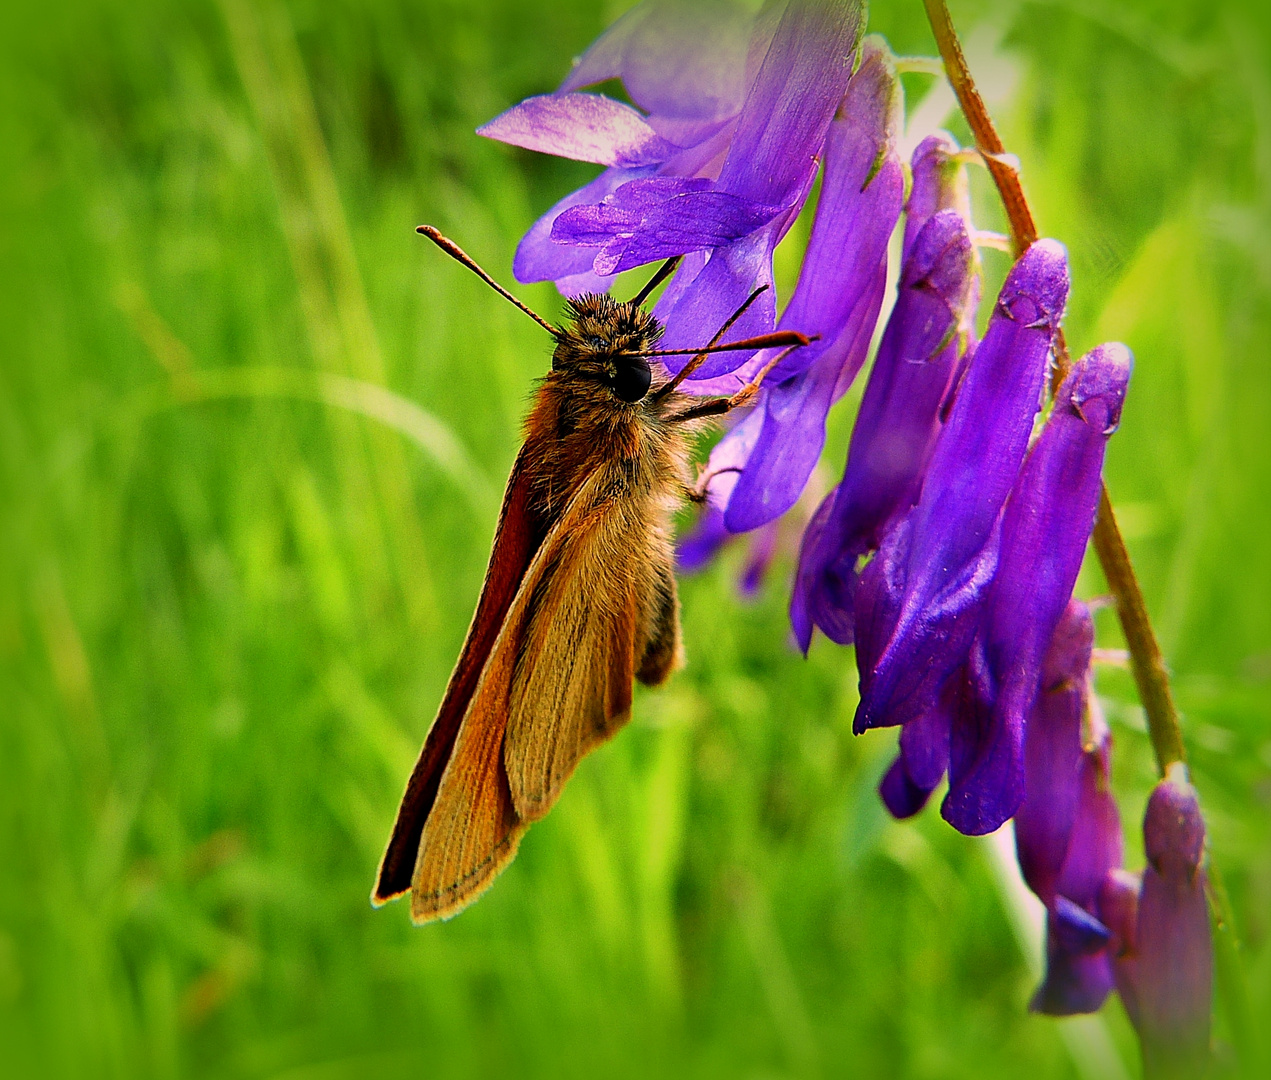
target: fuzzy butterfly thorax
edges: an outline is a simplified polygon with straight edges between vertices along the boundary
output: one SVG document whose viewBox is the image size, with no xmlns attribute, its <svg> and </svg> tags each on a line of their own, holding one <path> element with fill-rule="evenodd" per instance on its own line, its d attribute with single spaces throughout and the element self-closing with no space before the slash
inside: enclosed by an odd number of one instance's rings
<svg viewBox="0 0 1271 1080">
<path fill-rule="evenodd" d="M 532 509 L 550 523 L 576 488 L 580 478 L 605 467 L 627 494 L 647 496 L 668 495 L 687 481 L 688 432 L 664 423 L 666 414 L 686 401 L 678 392 L 660 400 L 649 393 L 664 381 L 665 369 L 656 363 L 657 376 L 642 353 L 656 347 L 663 328 L 656 318 L 634 302 L 620 302 L 606 295 L 586 294 L 568 302 L 566 321 L 557 339 L 550 372 L 541 381 L 526 426 L 526 442 L 535 465 L 528 479 L 533 493 Z"/>
</svg>

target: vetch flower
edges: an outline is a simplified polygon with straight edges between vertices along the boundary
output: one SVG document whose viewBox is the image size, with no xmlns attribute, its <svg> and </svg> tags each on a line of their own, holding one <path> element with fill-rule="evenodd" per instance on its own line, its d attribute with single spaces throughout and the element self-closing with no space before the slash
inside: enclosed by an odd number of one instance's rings
<svg viewBox="0 0 1271 1080">
<path fill-rule="evenodd" d="M 945 210 L 957 211 L 970 228 L 971 217 L 968 180 L 965 165 L 965 154 L 951 135 L 942 131 L 928 136 L 915 149 L 911 157 L 911 190 L 906 206 L 906 218 L 904 234 L 904 254 L 909 253 L 919 232 L 935 214 Z"/>
<path fill-rule="evenodd" d="M 1067 258 L 1061 244 L 1045 239 L 1030 246 L 1006 277 L 986 334 L 977 349 L 934 450 L 918 503 L 889 533 L 862 576 L 856 599 L 856 632 L 861 694 L 854 725 L 856 732 L 915 719 L 933 707 L 943 682 L 965 660 L 979 622 L 978 615 L 997 564 L 997 534 L 1003 505 L 1018 476 L 1038 407 L 1053 335 L 1062 314 L 1068 291 Z"/>
<path fill-rule="evenodd" d="M 1120 818 L 1109 786 L 1110 734 L 1093 693 L 1090 666 L 1094 627 L 1087 605 L 1071 600 L 1055 632 L 1043 664 L 1040 689 L 1029 717 L 1025 740 L 1026 796 L 1015 817 L 1016 848 L 1023 877 L 1047 907 L 1047 972 L 1031 1004 L 1033 1010 L 1054 1016 L 1097 1011 L 1114 984 L 1110 948 L 1114 933 L 1100 920 L 1099 897 L 1109 874 L 1121 867 L 1123 848 Z"/>
<path fill-rule="evenodd" d="M 998 531 L 981 563 L 995 566 L 994 577 L 964 604 L 959 633 L 975 635 L 969 648 L 953 655 L 953 668 L 935 698 L 902 728 L 898 756 L 879 788 L 885 803 L 896 817 L 907 817 L 921 809 L 947 768 L 951 785 L 941 810 L 947 821 L 966 834 L 990 833 L 1014 813 L 1025 791 L 1024 723 L 1041 689 L 1050 684 L 1045 674 L 1046 651 L 1072 636 L 1056 630 L 1069 600 L 1093 524 L 1106 440 L 1117 425 L 1131 365 L 1128 349 L 1106 344 L 1080 360 L 1060 388 L 1051 417 L 1019 475 Z M 876 587 L 859 589 L 861 620 L 876 621 L 874 604 L 900 593 L 899 584 L 880 576 Z M 898 567 L 893 548 L 905 534 L 902 527 L 890 534 L 875 562 L 885 569 Z M 858 660 L 862 673 L 878 660 L 870 648 L 876 637 L 866 633 L 858 644 Z"/>
<path fill-rule="evenodd" d="M 758 28 L 750 11 L 727 0 L 689 4 L 668 0 L 645 0 L 622 17 L 585 52 L 557 92 L 528 99 L 479 128 L 479 134 L 528 149 L 608 166 L 595 180 L 562 199 L 534 224 L 518 246 L 513 265 L 514 275 L 522 282 L 553 280 L 565 295 L 605 291 L 611 280 L 594 274 L 595 250 L 551 242 L 551 229 L 557 217 L 572 206 L 598 203 L 630 180 L 652 176 L 715 177 L 732 138 L 746 91 L 748 50 L 762 56 L 776 24 L 770 20 Z M 642 112 L 600 95 L 579 93 L 580 88 L 617 78 Z"/>
<path fill-rule="evenodd" d="M 979 707 L 958 713 L 950 734 L 949 790 L 941 814 L 958 830 L 971 835 L 992 832 L 1014 813 L 1024 795 L 1023 743 L 1025 722 L 1037 696 L 1043 659 L 1073 590 L 1093 526 L 1098 503 L 1106 442 L 1118 426 L 1132 364 L 1129 350 L 1117 343 L 1100 346 L 1075 363 L 1055 396 L 1052 413 L 1024 465 L 1002 518 L 997 566 L 987 598 L 984 623 L 975 647 L 984 657 L 972 664 L 980 672 Z"/>
<path fill-rule="evenodd" d="M 753 22 L 746 52 L 740 49 L 741 10 L 726 4 L 680 10 L 669 4 L 646 4 L 619 22 L 583 57 L 559 94 L 526 101 L 480 129 L 484 134 L 530 148 L 605 164 L 610 168 L 588 187 L 564 199 L 531 229 L 520 247 L 514 269 L 520 280 L 556 279 L 564 292 L 584 288 L 603 291 L 614 272 L 673 255 L 689 255 L 658 303 L 657 313 L 667 327 L 664 348 L 690 347 L 707 341 L 758 284 L 771 284 L 772 251 L 800 208 L 813 179 L 829 125 L 847 87 L 863 20 L 860 0 L 790 0 L 782 9 L 768 8 Z M 733 328 L 739 337 L 772 329 L 776 301 L 770 288 Z M 595 95 L 575 93 L 579 87 L 619 76 L 647 116 Z M 719 353 L 698 374 L 703 379 L 734 369 L 747 354 Z"/>
<path fill-rule="evenodd" d="M 903 263 L 897 300 L 883 335 L 852 435 L 843 480 L 822 503 L 804 537 L 791 603 L 791 619 L 799 646 L 807 652 L 814 623 L 839 644 L 852 644 L 858 559 L 877 548 L 888 526 L 915 503 L 940 427 L 940 412 L 958 369 L 962 344 L 957 333 L 966 316 L 972 290 L 974 255 L 966 221 L 951 208 L 932 216 L 915 236 Z"/>
<path fill-rule="evenodd" d="M 886 287 L 888 244 L 904 202 L 904 175 L 895 147 L 902 123 L 900 89 L 889 49 L 873 36 L 863 43 L 861 65 L 852 77 L 837 116 L 826 137 L 821 194 L 799 280 L 778 326 L 820 336 L 813 344 L 790 354 L 767 374 L 757 407 L 762 416 L 760 432 L 726 508 L 726 525 L 736 533 L 756 528 L 780 516 L 796 502 L 824 447 L 826 418 L 831 405 L 847 391 L 865 361 Z M 771 354 L 762 352 L 747 366 L 762 366 Z"/>
</svg>

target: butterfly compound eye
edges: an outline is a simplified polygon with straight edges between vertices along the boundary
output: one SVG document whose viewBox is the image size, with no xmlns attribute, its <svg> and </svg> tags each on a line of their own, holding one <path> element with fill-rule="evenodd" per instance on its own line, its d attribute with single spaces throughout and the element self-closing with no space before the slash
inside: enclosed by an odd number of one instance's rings
<svg viewBox="0 0 1271 1080">
<path fill-rule="evenodd" d="M 618 362 L 611 384 L 613 390 L 620 399 L 628 403 L 639 402 L 648 392 L 651 381 L 651 371 L 646 361 L 640 357 Z"/>
</svg>

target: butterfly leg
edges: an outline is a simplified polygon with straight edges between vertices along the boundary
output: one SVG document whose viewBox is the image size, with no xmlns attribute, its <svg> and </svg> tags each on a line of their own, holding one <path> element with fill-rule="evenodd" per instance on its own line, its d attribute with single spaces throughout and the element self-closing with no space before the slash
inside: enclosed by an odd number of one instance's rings
<svg viewBox="0 0 1271 1080">
<path fill-rule="evenodd" d="M 722 415 L 734 409 L 751 405 L 766 376 L 787 356 L 799 346 L 792 346 L 781 352 L 764 366 L 751 381 L 743 386 L 731 396 L 706 398 L 682 412 L 668 417 L 666 422 L 675 423 Z"/>
</svg>

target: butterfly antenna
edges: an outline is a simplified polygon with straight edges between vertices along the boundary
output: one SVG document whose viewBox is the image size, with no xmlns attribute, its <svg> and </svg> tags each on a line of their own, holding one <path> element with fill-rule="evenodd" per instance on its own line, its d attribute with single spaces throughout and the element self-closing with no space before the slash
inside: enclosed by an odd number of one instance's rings
<svg viewBox="0 0 1271 1080">
<path fill-rule="evenodd" d="M 439 248 L 473 272 L 498 293 L 535 321 L 554 337 L 559 337 L 561 332 L 498 283 L 474 260 L 455 243 L 430 225 L 420 225 L 416 231 L 433 241 Z"/>
<path fill-rule="evenodd" d="M 667 259 L 648 282 L 630 302 L 638 307 L 643 304 L 656 287 L 669 277 L 676 269 L 682 260 L 682 256 L 678 255 Z"/>
</svg>

